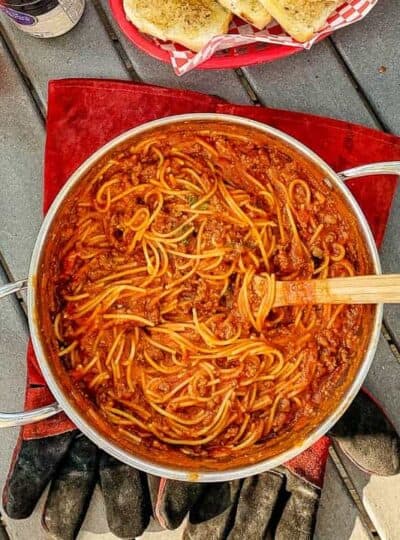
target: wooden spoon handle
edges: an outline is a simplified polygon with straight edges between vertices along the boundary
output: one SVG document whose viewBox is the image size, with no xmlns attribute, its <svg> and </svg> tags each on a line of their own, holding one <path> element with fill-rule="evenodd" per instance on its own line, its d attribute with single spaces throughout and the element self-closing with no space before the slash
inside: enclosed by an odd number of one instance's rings
<svg viewBox="0 0 400 540">
<path fill-rule="evenodd" d="M 385 275 L 377 275 L 359 276 L 339 278 L 319 279 L 304 281 L 282 281 L 276 282 L 276 292 L 275 296 L 274 307 L 279 306 L 313 304 L 365 304 L 388 303 L 400 303 L 400 274 L 387 274 Z"/>
</svg>

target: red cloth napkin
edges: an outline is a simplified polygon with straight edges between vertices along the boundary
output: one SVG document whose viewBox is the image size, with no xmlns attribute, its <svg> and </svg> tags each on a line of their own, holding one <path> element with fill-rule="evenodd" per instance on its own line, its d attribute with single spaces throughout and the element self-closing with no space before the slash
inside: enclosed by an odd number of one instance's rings
<svg viewBox="0 0 400 540">
<path fill-rule="evenodd" d="M 119 81 L 84 79 L 50 81 L 49 87 L 44 184 L 44 212 L 46 212 L 57 193 L 74 170 L 97 149 L 116 136 L 131 128 L 148 121 L 172 115 L 194 112 L 214 112 L 245 116 L 273 126 L 295 137 L 317 153 L 337 171 L 367 163 L 400 159 L 400 138 L 368 128 L 346 122 L 306 114 L 253 106 L 240 106 L 226 103 L 221 99 L 189 91 L 177 90 Z M 348 184 L 366 215 L 379 247 L 382 241 L 397 180 L 391 175 L 352 180 Z M 25 409 L 47 404 L 53 400 L 37 365 L 31 344 L 29 344 L 27 357 L 28 363 L 28 384 Z M 315 464 L 326 460 L 328 445 L 327 438 L 323 438 L 317 446 L 295 462 L 291 462 L 291 469 L 304 472 L 304 463 L 309 463 L 308 474 L 316 484 L 322 482 L 321 470 Z M 75 428 L 65 415 L 61 414 L 54 418 L 24 427 L 23 437 L 27 439 L 57 434 Z"/>
</svg>

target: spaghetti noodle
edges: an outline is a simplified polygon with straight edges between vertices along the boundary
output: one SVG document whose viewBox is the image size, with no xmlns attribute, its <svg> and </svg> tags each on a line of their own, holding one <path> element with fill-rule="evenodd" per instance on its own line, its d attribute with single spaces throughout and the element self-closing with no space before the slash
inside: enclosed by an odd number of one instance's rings
<svg viewBox="0 0 400 540">
<path fill-rule="evenodd" d="M 239 127 L 199 124 L 195 128 L 177 127 L 153 132 L 117 151 L 88 176 L 74 192 L 57 220 L 54 243 L 46 257 L 52 270 L 45 281 L 51 300 L 46 308 L 51 320 L 56 352 L 76 386 L 89 399 L 120 438 L 152 451 L 173 447 L 184 454 L 218 460 L 267 444 L 299 423 L 310 420 L 333 386 L 340 383 L 362 348 L 364 306 L 301 306 L 272 309 L 275 280 L 315 279 L 368 273 L 369 264 L 358 229 L 340 196 L 316 173 L 274 140 Z M 269 286 L 259 294 L 256 276 L 266 277 Z"/>
</svg>

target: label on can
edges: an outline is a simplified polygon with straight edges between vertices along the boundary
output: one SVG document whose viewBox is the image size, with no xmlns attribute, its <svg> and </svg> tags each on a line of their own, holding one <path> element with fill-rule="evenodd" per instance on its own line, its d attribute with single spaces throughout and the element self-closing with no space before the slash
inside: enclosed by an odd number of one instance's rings
<svg viewBox="0 0 400 540">
<path fill-rule="evenodd" d="M 15 25 L 25 32 L 36 37 L 45 38 L 56 37 L 65 33 L 75 26 L 81 17 L 85 6 L 85 0 L 58 0 L 57 6 L 45 13 L 39 15 L 33 16 L 28 13 L 20 11 L 4 6 L 0 6 L 0 8 L 7 16 L 11 18 Z"/>
</svg>

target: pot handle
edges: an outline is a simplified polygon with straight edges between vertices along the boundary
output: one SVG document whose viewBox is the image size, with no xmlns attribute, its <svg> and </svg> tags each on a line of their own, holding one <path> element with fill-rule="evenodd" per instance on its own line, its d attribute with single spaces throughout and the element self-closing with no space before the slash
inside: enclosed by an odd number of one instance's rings
<svg viewBox="0 0 400 540">
<path fill-rule="evenodd" d="M 361 166 L 349 169 L 338 173 L 338 176 L 344 181 L 355 178 L 372 175 L 388 174 L 391 175 L 400 175 L 400 161 L 393 161 L 391 162 L 380 162 Z"/>
<path fill-rule="evenodd" d="M 29 411 L 10 413 L 0 412 L 0 428 L 12 427 L 25 425 L 43 420 L 61 412 L 62 409 L 58 403 L 53 403 L 53 404 Z M 19 292 L 27 288 L 28 280 L 24 279 L 13 283 L 9 283 L 0 287 L 0 299 L 5 297 L 11 294 Z"/>
</svg>

